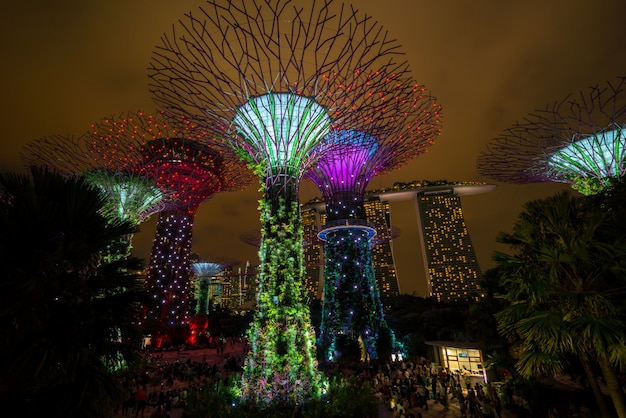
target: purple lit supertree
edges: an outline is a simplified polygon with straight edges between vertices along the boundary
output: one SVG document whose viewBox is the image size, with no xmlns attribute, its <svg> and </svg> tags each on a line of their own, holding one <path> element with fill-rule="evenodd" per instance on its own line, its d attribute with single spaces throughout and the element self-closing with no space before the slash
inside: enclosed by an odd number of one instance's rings
<svg viewBox="0 0 626 418">
<path fill-rule="evenodd" d="M 326 204 L 326 222 L 319 234 L 325 242 L 324 295 L 320 333 L 318 343 L 325 358 L 333 360 L 350 347 L 361 346 L 362 359 L 368 357 L 379 358 L 377 346 L 383 344 L 390 346 L 393 342 L 393 334 L 386 324 L 372 260 L 370 241 L 376 234 L 376 228 L 366 220 L 364 205 L 365 191 L 372 177 L 396 168 L 426 151 L 440 133 L 440 107 L 422 86 L 410 86 L 396 93 L 396 99 L 376 121 L 377 126 L 367 132 L 362 130 L 332 130 L 323 142 L 324 146 L 332 145 L 332 149 L 323 154 L 305 175 L 319 187 Z"/>
<path fill-rule="evenodd" d="M 219 192 L 237 190 L 249 185 L 253 175 L 229 149 L 219 146 L 209 132 L 186 120 L 178 119 L 172 124 L 162 113 L 148 114 L 138 112 L 116 117 L 103 119 L 92 126 L 92 136 L 98 144 L 118 144 L 115 155 L 139 154 L 144 158 L 136 170 L 143 176 L 152 180 L 167 197 L 166 208 L 160 212 L 151 253 L 147 277 L 147 286 L 156 306 L 147 310 L 144 320 L 156 323 L 162 331 L 169 327 L 185 327 L 189 321 L 189 284 L 191 272 L 191 263 L 189 258 L 191 254 L 193 223 L 196 211 L 200 204 Z"/>
<path fill-rule="evenodd" d="M 94 144 L 90 135 L 85 134 L 77 137 L 54 135 L 32 141 L 24 146 L 21 152 L 22 160 L 28 165 L 43 165 L 53 169 L 65 177 L 84 176 L 89 183 L 101 190 L 105 198 L 103 213 L 111 222 L 120 221 L 127 221 L 137 226 L 149 217 L 163 209 L 165 195 L 151 179 L 138 172 L 137 168 L 143 163 L 143 158 L 136 153 L 119 154 L 115 159 L 109 157 L 116 154 L 117 144 L 113 143 Z M 130 255 L 132 236 L 126 236 L 118 242 L 110 244 L 108 254 L 103 255 L 104 259 L 110 261 Z"/>
<path fill-rule="evenodd" d="M 588 91 L 580 91 L 578 95 L 571 95 L 562 100 L 530 114 L 490 141 L 486 150 L 478 157 L 477 166 L 481 174 L 500 181 L 513 183 L 560 182 L 569 184 L 576 190 L 585 195 L 595 194 L 606 187 L 612 179 L 622 177 L 626 172 L 626 93 L 626 77 L 622 76 L 616 81 L 590 87 Z"/>
<path fill-rule="evenodd" d="M 187 15 L 176 24 L 171 36 L 165 35 L 154 53 L 150 68 L 151 85 L 155 101 L 173 116 L 186 115 L 212 129 L 253 166 L 262 184 L 263 196 L 260 206 L 262 230 L 257 309 L 249 332 L 250 348 L 242 376 L 241 396 L 249 402 L 279 402 L 296 403 L 321 394 L 320 379 L 315 359 L 314 333 L 310 323 L 309 310 L 303 299 L 302 228 L 298 202 L 299 182 L 304 172 L 328 148 L 317 146 L 332 129 L 356 129 L 376 135 L 376 119 L 396 102 L 398 93 L 413 85 L 406 62 L 398 62 L 398 46 L 376 22 L 353 8 L 331 0 L 298 4 L 290 0 L 210 0 L 205 7 Z"/>
</svg>

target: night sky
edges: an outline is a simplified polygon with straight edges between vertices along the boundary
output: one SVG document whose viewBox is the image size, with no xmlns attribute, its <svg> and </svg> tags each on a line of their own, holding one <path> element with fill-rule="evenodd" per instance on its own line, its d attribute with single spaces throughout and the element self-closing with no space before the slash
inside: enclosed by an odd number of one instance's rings
<svg viewBox="0 0 626 418">
<path fill-rule="evenodd" d="M 416 81 L 425 85 L 443 107 L 443 132 L 431 150 L 400 169 L 372 180 L 370 190 L 413 180 L 486 181 L 497 185 L 495 192 L 462 198 L 464 213 L 483 270 L 492 266 L 492 251 L 508 249 L 494 243 L 497 233 L 509 230 L 525 202 L 553 194 L 567 186 L 550 184 L 516 185 L 497 183 L 477 175 L 476 159 L 489 140 L 533 110 L 626 73 L 626 24 L 626 3 L 622 0 L 529 0 L 525 1 L 475 0 L 425 1 L 417 0 L 353 0 L 356 7 L 382 24 L 402 46 Z M 18 152 L 27 141 L 54 134 L 81 134 L 100 118 L 138 110 L 149 112 L 156 110 L 148 91 L 147 67 L 153 50 L 163 33 L 188 10 L 194 10 L 203 1 L 177 0 L 103 1 L 99 0 L 33 1 L 4 1 L 0 5 L 0 119 L 1 133 L 0 171 L 24 171 Z M 243 191 L 217 195 L 200 206 L 196 219 L 193 251 L 204 258 L 222 257 L 257 263 L 256 249 L 240 241 L 240 235 L 258 228 L 258 188 L 255 184 Z M 418 263 L 420 251 L 413 204 L 406 202 L 392 206 L 392 221 L 403 233 L 393 242 L 402 293 L 424 293 L 423 266 Z M 134 240 L 136 256 L 148 258 L 156 221 L 155 217 L 142 225 Z M 309 181 L 301 185 L 301 202 L 320 194 Z"/>
</svg>

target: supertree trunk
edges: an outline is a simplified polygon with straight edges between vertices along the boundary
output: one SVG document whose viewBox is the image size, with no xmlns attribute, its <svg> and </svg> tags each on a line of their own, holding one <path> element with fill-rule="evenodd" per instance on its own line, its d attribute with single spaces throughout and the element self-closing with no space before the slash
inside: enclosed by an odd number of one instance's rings
<svg viewBox="0 0 626 418">
<path fill-rule="evenodd" d="M 151 255 L 150 266 L 147 279 L 147 287 L 154 302 L 154 310 L 148 312 L 146 319 L 156 320 L 163 325 L 176 326 L 182 326 L 187 324 L 189 319 L 189 295 L 191 268 L 189 261 L 191 250 L 193 222 L 196 210 L 182 209 L 177 209 L 164 212 L 159 216 Z"/>
<path fill-rule="evenodd" d="M 363 345 L 365 357 L 378 358 L 376 346 L 376 338 L 380 331 L 388 328 L 384 316 L 376 281 L 367 231 L 357 229 L 339 229 L 329 235 L 325 247 L 326 264 L 325 268 L 324 299 L 319 344 L 325 359 L 335 360 L 342 357 L 342 351 L 348 349 L 346 343 Z"/>
<path fill-rule="evenodd" d="M 196 299 L 196 303 L 195 314 L 209 314 L 209 305 L 208 301 L 210 281 L 211 279 L 207 277 L 203 277 L 198 280 L 198 287 Z"/>
<path fill-rule="evenodd" d="M 309 309 L 305 302 L 302 284 L 305 272 L 302 242 L 302 228 L 295 184 L 285 179 L 277 184 L 267 186 L 264 198 L 261 203 L 261 215 L 262 235 L 259 253 L 261 262 L 257 295 L 257 309 L 248 334 L 251 349 L 245 364 L 242 383 L 242 396 L 250 401 L 259 402 L 278 401 L 297 404 L 312 396 L 317 397 L 320 393 L 320 382 L 315 355 L 315 334 L 310 322 Z"/>
</svg>

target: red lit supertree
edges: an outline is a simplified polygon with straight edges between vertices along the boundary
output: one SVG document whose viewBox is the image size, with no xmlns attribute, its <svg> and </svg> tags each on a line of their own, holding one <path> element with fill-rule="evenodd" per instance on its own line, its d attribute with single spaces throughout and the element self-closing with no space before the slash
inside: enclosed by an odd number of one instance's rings
<svg viewBox="0 0 626 418">
<path fill-rule="evenodd" d="M 490 141 L 486 150 L 478 157 L 477 166 L 481 174 L 500 181 L 514 183 L 559 182 L 569 184 L 578 191 L 587 195 L 596 193 L 606 187 L 612 179 L 623 177 L 626 171 L 626 77 L 622 76 L 615 81 L 593 86 L 577 95 L 569 95 L 564 100 L 549 105 L 526 116 L 522 121 L 515 124 Z"/>
<path fill-rule="evenodd" d="M 257 309 L 249 334 L 250 348 L 242 379 L 241 396 L 251 402 L 283 401 L 297 404 L 321 393 L 315 357 L 314 336 L 302 288 L 304 271 L 301 221 L 298 202 L 299 183 L 304 173 L 319 156 L 331 148 L 319 146 L 332 129 L 359 130 L 376 137 L 385 130 L 379 119 L 393 120 L 406 90 L 415 88 L 406 63 L 400 58 L 399 46 L 378 23 L 354 8 L 331 0 L 299 2 L 288 0 L 209 0 L 205 6 L 179 20 L 154 53 L 150 67 L 151 87 L 156 102 L 173 116 L 186 115 L 212 129 L 254 167 L 262 184 L 263 196 L 260 207 L 262 228 Z"/>
<path fill-rule="evenodd" d="M 90 135 L 86 133 L 77 137 L 58 135 L 53 135 L 37 139 L 26 144 L 21 151 L 22 160 L 28 165 L 42 165 L 53 169 L 65 177 L 84 176 L 89 183 L 101 190 L 105 198 L 103 213 L 110 221 L 127 221 L 136 226 L 165 207 L 165 195 L 152 179 L 141 173 L 138 169 L 143 162 L 142 156 L 133 152 L 117 154 L 118 145 L 114 143 L 94 143 Z M 103 256 L 111 260 L 130 255 L 132 236 L 127 236 L 122 241 L 110 244 L 109 253 Z"/>
<path fill-rule="evenodd" d="M 188 121 L 181 119 L 171 124 L 162 113 L 150 114 L 139 112 L 112 118 L 105 118 L 92 126 L 92 136 L 97 144 L 118 144 L 112 160 L 128 154 L 140 154 L 143 160 L 136 170 L 143 176 L 152 180 L 167 197 L 166 208 L 160 212 L 151 254 L 147 277 L 147 286 L 157 308 L 148 310 L 145 319 L 150 322 L 156 321 L 161 328 L 186 326 L 189 321 L 189 285 L 191 270 L 190 262 L 193 222 L 196 211 L 200 204 L 219 192 L 237 190 L 250 184 L 252 174 L 229 149 L 219 146 L 211 134 Z M 111 146 L 105 146 L 101 150 L 109 150 Z"/>
</svg>

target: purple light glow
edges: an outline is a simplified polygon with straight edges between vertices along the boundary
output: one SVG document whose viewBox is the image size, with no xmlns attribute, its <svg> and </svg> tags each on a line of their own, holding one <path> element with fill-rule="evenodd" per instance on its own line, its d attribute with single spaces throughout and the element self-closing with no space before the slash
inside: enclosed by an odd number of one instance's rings
<svg viewBox="0 0 626 418">
<path fill-rule="evenodd" d="M 308 173 L 308 177 L 317 185 L 326 199 L 330 198 L 338 192 L 343 191 L 356 192 L 362 194 L 365 190 L 371 179 L 377 172 L 371 169 L 369 163 L 378 148 L 376 140 L 368 134 L 354 131 L 333 131 L 324 141 L 325 145 L 331 148 L 320 157 L 312 170 Z"/>
</svg>

